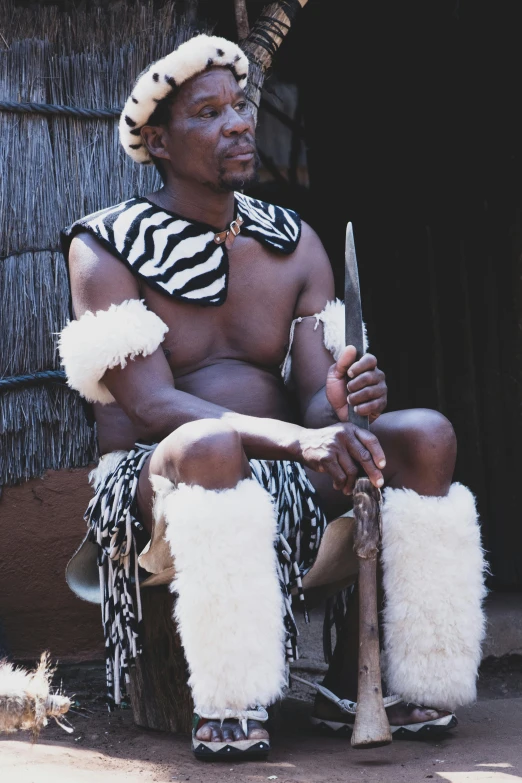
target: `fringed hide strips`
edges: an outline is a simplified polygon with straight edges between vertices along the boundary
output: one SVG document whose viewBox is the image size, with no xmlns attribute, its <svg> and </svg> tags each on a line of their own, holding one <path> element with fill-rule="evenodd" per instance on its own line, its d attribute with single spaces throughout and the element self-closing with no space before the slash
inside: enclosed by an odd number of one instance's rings
<svg viewBox="0 0 522 783">
<path fill-rule="evenodd" d="M 156 108 L 158 103 L 190 78 L 213 67 L 229 68 L 241 88 L 246 86 L 248 71 L 248 59 L 238 45 L 221 37 L 202 35 L 198 35 L 183 44 L 175 51 L 158 61 L 151 64 L 138 78 L 126 103 L 122 112 L 119 126 L 121 143 L 128 155 L 138 163 L 151 163 L 152 159 L 141 138 L 140 132 Z"/>
<path fill-rule="evenodd" d="M 153 191 L 161 184 L 154 166 L 137 166 L 121 149 L 116 121 L 54 115 L 18 114 L 0 111 L 0 313 L 0 376 L 5 377 L 60 368 L 54 337 L 70 317 L 67 269 L 57 244 L 61 229 L 79 217 L 136 195 Z M 97 109 L 122 107 L 128 95 L 131 75 L 139 74 L 146 66 L 170 53 L 193 34 L 175 14 L 175 3 L 167 1 L 161 8 L 147 0 L 131 6 L 93 4 L 74 10 L 74 15 L 55 6 L 33 4 L 30 9 L 10 0 L 0 0 L 1 33 L 7 45 L 0 45 L 0 96 L 5 100 Z M 0 487 L 42 474 L 46 470 L 88 465 L 96 456 L 95 434 L 87 423 L 81 398 L 63 384 L 48 383 L 0 394 Z"/>
<path fill-rule="evenodd" d="M 161 498 L 160 507 L 166 518 L 166 537 L 172 552 L 176 574 L 171 587 L 177 594 L 175 615 L 190 671 L 190 680 L 196 712 L 200 715 L 221 715 L 224 719 L 229 709 L 241 719 L 256 703 L 266 707 L 279 697 L 286 683 L 284 609 L 279 582 L 274 544 L 277 536 L 277 520 L 270 495 L 253 479 L 244 479 L 234 489 L 215 491 L 182 484 L 177 488 L 161 477 L 155 477 L 154 486 Z"/>
<path fill-rule="evenodd" d="M 118 366 L 124 369 L 128 360 L 132 360 L 139 355 L 148 356 L 156 350 L 163 340 L 168 328 L 158 316 L 149 310 L 141 300 L 127 300 L 118 305 L 111 305 L 107 311 L 98 310 L 95 314 L 88 310 L 79 320 L 69 322 L 61 332 L 58 345 L 63 366 L 66 372 L 69 386 L 77 391 L 88 401 L 106 404 L 113 402 L 114 398 L 105 385 L 100 382 L 106 371 Z"/>
<path fill-rule="evenodd" d="M 473 494 L 464 486 L 455 482 L 446 497 L 421 496 L 411 490 L 386 489 L 384 493 L 382 551 L 385 604 L 383 615 L 385 640 L 384 671 L 388 688 L 402 696 L 405 701 L 451 710 L 473 702 L 476 697 L 476 679 L 485 627 L 482 603 L 486 593 L 484 578 L 486 567 L 480 540 L 480 532 Z"/>
<path fill-rule="evenodd" d="M 71 704 L 69 698 L 60 693 L 51 693 L 50 685 L 53 671 L 50 665 L 48 653 L 43 653 L 37 668 L 31 672 L 6 662 L 0 662 L 0 732 L 11 733 L 20 730 L 30 730 L 36 740 L 42 728 L 46 726 L 50 717 L 54 718 L 58 724 L 68 732 L 73 731 L 59 720 L 69 709 Z"/>
<path fill-rule="evenodd" d="M 291 377 L 291 354 L 296 326 L 307 317 L 316 319 L 314 330 L 322 324 L 323 330 L 323 342 L 325 347 L 332 355 L 335 361 L 339 360 L 342 350 L 346 347 L 345 334 L 345 305 L 341 300 L 335 299 L 327 303 L 322 311 L 311 316 L 300 317 L 292 321 L 290 332 L 287 354 L 281 368 L 281 374 L 285 383 L 289 384 Z M 364 331 L 364 350 L 368 351 L 368 344 L 366 327 L 363 323 Z"/>
</svg>

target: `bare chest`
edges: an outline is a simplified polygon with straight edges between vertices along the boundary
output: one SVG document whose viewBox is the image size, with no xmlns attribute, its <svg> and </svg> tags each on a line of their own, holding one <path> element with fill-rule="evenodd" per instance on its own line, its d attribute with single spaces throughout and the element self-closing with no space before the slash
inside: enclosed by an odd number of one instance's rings
<svg viewBox="0 0 522 783">
<path fill-rule="evenodd" d="M 303 281 L 295 255 L 287 256 L 269 252 L 253 239 L 238 236 L 229 252 L 228 290 L 226 302 L 218 307 L 204 307 L 162 295 L 143 285 L 142 293 L 148 306 L 170 327 L 163 346 L 175 378 L 220 361 L 234 359 L 272 369 L 278 367 L 284 359 L 289 336 L 290 326 Z"/>
</svg>

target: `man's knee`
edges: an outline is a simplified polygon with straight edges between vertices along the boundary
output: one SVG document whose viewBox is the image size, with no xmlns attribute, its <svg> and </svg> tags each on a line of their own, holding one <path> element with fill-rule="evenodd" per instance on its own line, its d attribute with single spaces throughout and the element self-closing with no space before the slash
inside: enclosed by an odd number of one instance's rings
<svg viewBox="0 0 522 783">
<path fill-rule="evenodd" d="M 228 488 L 234 486 L 247 473 L 247 463 L 240 435 L 230 426 L 218 420 L 206 419 L 184 424 L 164 440 L 158 448 L 157 459 L 162 461 L 161 469 L 157 470 L 154 464 L 150 472 L 161 472 L 176 483 L 200 484 L 210 489 Z"/>
<path fill-rule="evenodd" d="M 446 464 L 453 469 L 456 456 L 456 436 L 451 422 L 441 413 L 430 409 L 413 409 L 404 412 L 401 418 L 402 444 L 402 449 L 408 461 L 426 465 Z"/>
</svg>

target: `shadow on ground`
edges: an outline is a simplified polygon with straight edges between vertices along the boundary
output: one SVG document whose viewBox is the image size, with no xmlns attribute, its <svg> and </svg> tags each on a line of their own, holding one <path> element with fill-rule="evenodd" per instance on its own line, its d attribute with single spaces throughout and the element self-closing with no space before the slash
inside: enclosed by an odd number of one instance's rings
<svg viewBox="0 0 522 783">
<path fill-rule="evenodd" d="M 55 724 L 47 726 L 34 746 L 26 734 L 11 735 L 0 739 L 0 778 L 7 783 L 126 783 L 157 781 L 217 783 L 224 781 L 260 781 L 273 780 L 284 783 L 347 783 L 358 781 L 373 783 L 415 783 L 432 780 L 446 780 L 452 783 L 522 781 L 522 658 L 484 663 L 481 672 L 479 702 L 475 707 L 460 711 L 459 726 L 446 740 L 428 743 L 396 741 L 386 748 L 364 751 L 353 750 L 347 740 L 318 736 L 311 731 L 308 721 L 312 705 L 308 693 L 295 692 L 282 703 L 270 761 L 211 764 L 195 761 L 191 755 L 189 737 L 159 733 L 138 728 L 133 724 L 131 709 L 125 708 L 108 713 L 104 695 L 104 671 L 101 665 L 59 667 L 55 679 L 74 700 L 74 710 L 69 716 L 75 732 L 68 736 Z"/>
</svg>

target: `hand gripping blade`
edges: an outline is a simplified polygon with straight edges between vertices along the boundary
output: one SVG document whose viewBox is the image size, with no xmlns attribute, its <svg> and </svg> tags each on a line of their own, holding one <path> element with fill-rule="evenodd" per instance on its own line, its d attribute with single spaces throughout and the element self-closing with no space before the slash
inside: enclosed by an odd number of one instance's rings
<svg viewBox="0 0 522 783">
<path fill-rule="evenodd" d="M 345 335 L 346 345 L 352 345 L 356 348 L 358 360 L 364 353 L 364 328 L 363 323 L 358 270 L 352 225 L 349 221 L 346 232 L 345 259 Z M 361 416 L 354 412 L 353 406 L 349 405 L 349 421 L 361 429 L 369 429 L 369 420 L 367 416 Z"/>
</svg>

